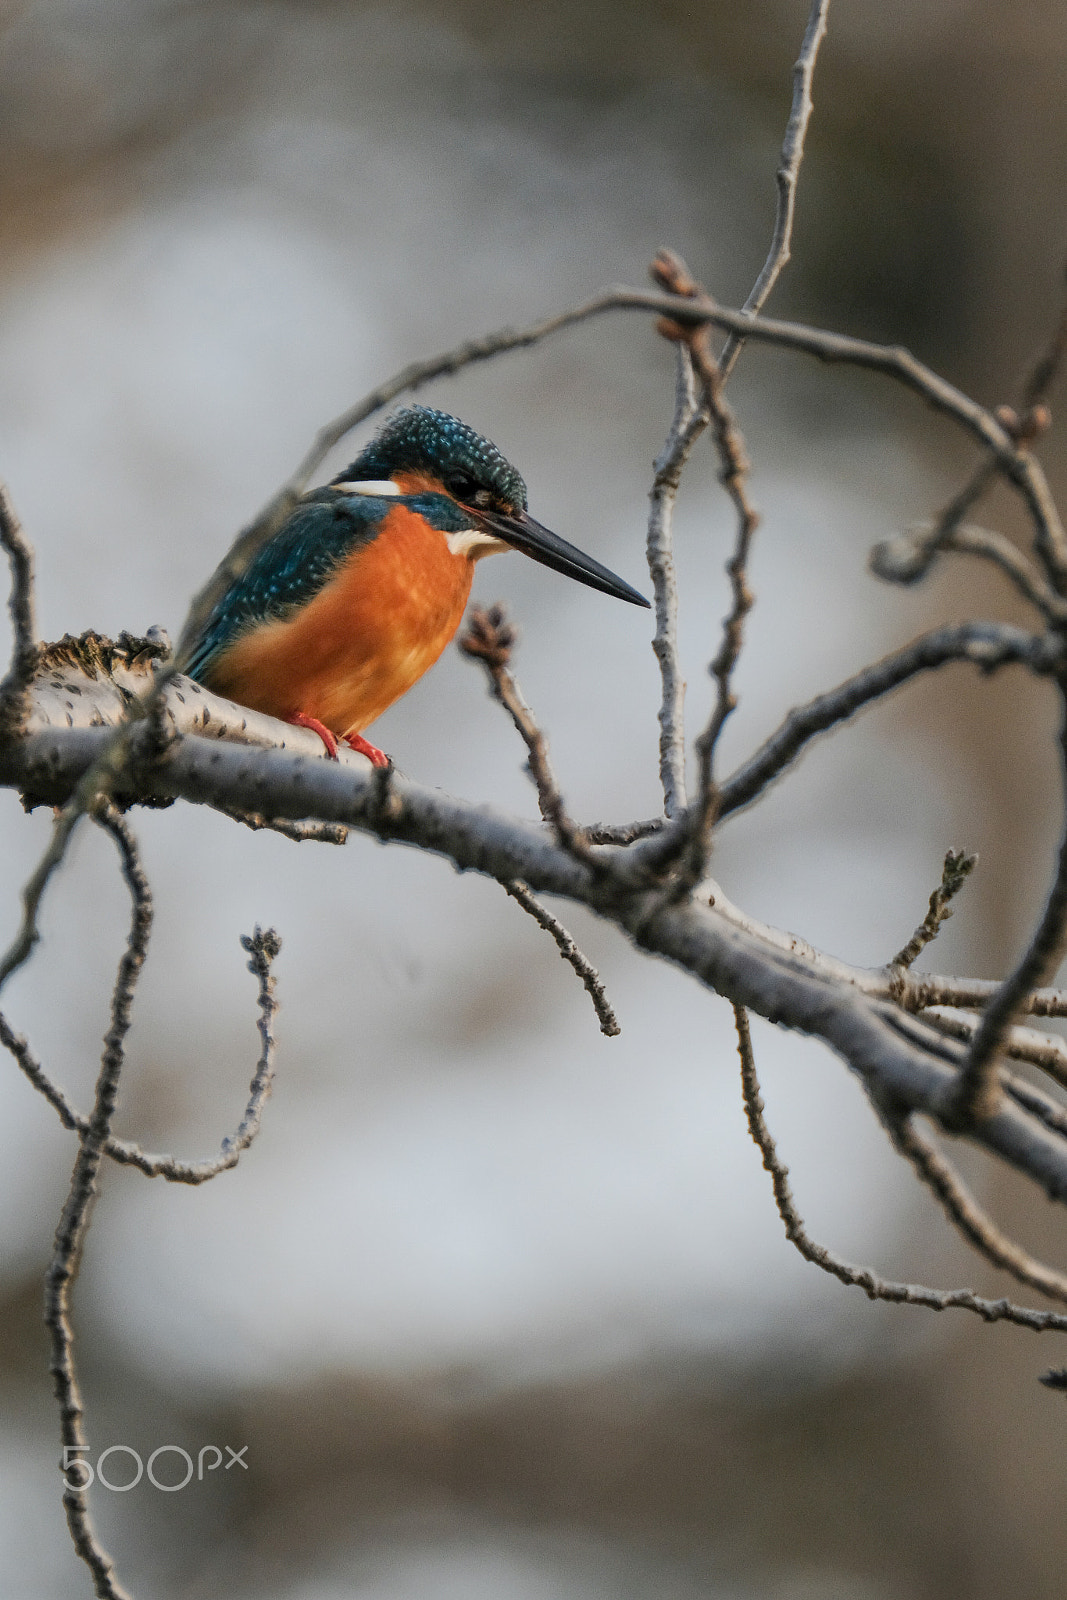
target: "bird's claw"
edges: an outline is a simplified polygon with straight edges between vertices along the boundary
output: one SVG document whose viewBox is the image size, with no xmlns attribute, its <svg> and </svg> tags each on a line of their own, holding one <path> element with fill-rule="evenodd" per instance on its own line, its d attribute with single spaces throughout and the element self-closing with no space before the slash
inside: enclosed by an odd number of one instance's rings
<svg viewBox="0 0 1067 1600">
<path fill-rule="evenodd" d="M 392 765 L 391 760 L 387 755 L 357 733 L 350 733 L 343 736 L 344 742 L 354 751 L 367 757 L 375 768 L 386 768 Z"/>
<path fill-rule="evenodd" d="M 298 711 L 293 713 L 286 719 L 290 724 L 306 728 L 318 735 L 322 741 L 326 749 L 328 757 L 333 760 L 338 760 L 338 741 L 333 732 L 317 719 L 303 712 Z"/>
</svg>

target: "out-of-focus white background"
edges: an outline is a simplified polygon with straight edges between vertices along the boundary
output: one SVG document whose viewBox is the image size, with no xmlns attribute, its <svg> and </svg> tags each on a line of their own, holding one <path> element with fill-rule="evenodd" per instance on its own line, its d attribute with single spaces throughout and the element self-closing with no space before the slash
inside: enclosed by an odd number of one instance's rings
<svg viewBox="0 0 1067 1600">
<path fill-rule="evenodd" d="M 108 1170 L 75 1299 L 93 1449 L 249 1443 L 248 1466 L 170 1496 L 149 1486 L 95 1496 L 99 1524 L 138 1594 L 527 1600 L 616 1595 L 910 1597 L 1054 1593 L 1062 1495 L 1040 1463 L 1063 1444 L 1060 1412 L 1033 1380 L 1058 1354 L 1027 1339 L 868 1303 L 807 1269 L 786 1246 L 740 1109 L 730 1008 L 585 917 L 564 913 L 603 973 L 624 1033 L 607 1041 L 555 947 L 491 884 L 459 877 L 441 862 L 354 836 L 342 851 L 250 834 L 208 812 L 178 807 L 136 817 L 157 901 L 157 928 L 132 1040 L 120 1129 L 148 1146 L 206 1155 L 238 1118 L 259 1044 L 238 935 L 260 922 L 282 932 L 279 1079 L 260 1139 L 237 1171 L 193 1192 Z M 741 301 L 764 256 L 803 5 L 547 7 L 33 0 L 7 10 L 0 39 L 0 467 L 37 549 L 41 632 L 179 629 L 188 598 L 325 420 L 408 360 L 575 302 L 608 280 L 641 281 L 657 246 L 671 244 L 724 302 Z M 1063 112 L 1050 89 L 1063 56 L 1063 5 L 1017 20 L 985 4 L 840 7 L 821 64 L 794 262 L 774 308 L 869 335 L 899 338 L 985 399 L 1004 398 L 1055 312 L 1063 230 Z M 734 901 L 855 962 L 883 962 L 911 933 L 950 844 L 982 850 L 982 872 L 933 956 L 935 967 L 995 971 L 1026 932 L 1058 821 L 1045 699 L 1018 675 L 981 691 L 958 673 L 945 700 L 925 688 L 815 750 L 760 810 L 724 828 L 715 868 Z M 763 519 L 751 572 L 757 595 L 723 759 L 738 760 L 790 707 L 942 615 L 1012 606 L 993 584 L 955 570 L 918 595 L 888 590 L 865 575 L 867 550 L 950 494 L 971 458 L 947 427 L 865 377 L 818 370 L 751 348 L 731 384 Z M 527 477 L 533 514 L 640 585 L 649 471 L 670 417 L 674 355 L 643 320 L 616 318 L 422 393 L 489 434 Z M 577 815 L 618 821 L 656 810 L 656 676 L 648 617 L 513 556 L 479 566 L 476 597 L 506 600 L 523 628 L 518 669 Z M 52 1114 L 12 1069 L 0 1078 L 1 1549 L 16 1600 L 84 1593 L 63 1528 L 37 1291 L 73 1155 Z M 757 1025 L 770 1116 L 811 1230 L 843 1253 L 899 1275 L 996 1284 L 956 1250 L 887 1148 L 854 1083 L 825 1050 Z M 47 905 L 41 949 L 6 996 L 9 1015 L 76 1099 L 88 1100 L 126 911 L 108 841 L 84 834 Z M 373 735 L 418 780 L 532 814 L 519 746 L 476 672 L 452 650 Z M 691 727 L 706 710 L 733 525 L 702 447 L 682 488 L 677 531 Z M 14 928 L 18 890 L 49 829 L 6 794 L 0 902 Z M 1035 1202 L 974 1168 L 975 1180 L 1014 1215 Z"/>
</svg>

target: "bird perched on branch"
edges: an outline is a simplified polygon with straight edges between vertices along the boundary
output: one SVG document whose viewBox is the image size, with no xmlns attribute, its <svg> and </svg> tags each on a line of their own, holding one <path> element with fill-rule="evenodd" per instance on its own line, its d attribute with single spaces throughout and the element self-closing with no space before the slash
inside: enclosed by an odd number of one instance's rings
<svg viewBox="0 0 1067 1600">
<path fill-rule="evenodd" d="M 356 460 L 327 486 L 309 492 L 217 603 L 183 665 L 189 676 L 230 700 L 317 732 L 333 758 L 340 740 L 384 767 L 389 758 L 363 737 L 363 731 L 422 676 L 441 654 L 458 627 L 469 595 L 475 560 L 511 548 L 608 594 L 644 607 L 648 601 L 612 572 L 533 520 L 527 512 L 527 490 L 520 475 L 490 442 L 445 412 L 418 406 L 397 412 Z"/>
</svg>

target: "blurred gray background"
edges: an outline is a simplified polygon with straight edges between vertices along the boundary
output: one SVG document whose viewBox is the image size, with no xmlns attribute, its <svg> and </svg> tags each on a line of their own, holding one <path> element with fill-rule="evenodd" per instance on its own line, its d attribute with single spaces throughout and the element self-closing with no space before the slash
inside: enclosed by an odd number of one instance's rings
<svg viewBox="0 0 1067 1600">
<path fill-rule="evenodd" d="M 606 978 L 624 1033 L 607 1041 L 555 947 L 491 884 L 457 876 L 442 862 L 354 836 L 342 852 L 247 832 L 210 813 L 179 807 L 137 817 L 159 910 L 125 1081 L 120 1130 L 153 1147 L 206 1155 L 238 1118 L 256 1053 L 254 991 L 237 938 L 259 921 L 282 932 L 279 1079 L 260 1140 L 236 1171 L 192 1192 L 108 1170 L 75 1299 L 92 1447 L 248 1446 L 247 1464 L 169 1495 L 148 1485 L 93 1497 L 100 1530 L 137 1595 L 301 1600 L 914 1599 L 1063 1593 L 1065 1415 L 1036 1375 L 1065 1356 L 1054 1340 L 869 1303 L 804 1266 L 785 1243 L 740 1108 L 729 1008 L 584 917 L 567 917 Z M 773 178 L 805 3 L 266 3 L 236 0 L 32 0 L 0 7 L 0 467 L 37 548 L 42 633 L 179 627 L 190 595 L 327 418 L 407 361 L 570 304 L 609 281 L 641 282 L 655 249 L 670 244 L 725 303 L 741 301 L 763 259 L 773 218 Z M 990 403 L 1008 398 L 1058 309 L 1064 255 L 1067 5 L 851 0 L 830 14 L 791 265 L 774 311 L 901 342 Z M 982 865 L 930 964 L 998 973 L 1029 929 L 1059 825 L 1049 699 L 1019 674 L 981 686 L 961 671 L 894 701 L 812 755 L 760 810 L 724 828 L 715 866 L 733 900 L 854 962 L 884 962 L 919 920 L 948 845 L 980 850 Z M 763 517 L 752 572 L 757 595 L 725 757 L 738 760 L 790 707 L 941 616 L 1016 612 L 995 581 L 953 565 L 917 594 L 884 589 L 865 574 L 867 550 L 951 494 L 973 458 L 948 425 L 875 381 L 749 348 L 731 385 Z M 642 319 L 618 317 L 423 392 L 490 435 L 528 478 L 533 514 L 642 585 L 647 485 L 671 413 L 673 353 Z M 9 1600 L 59 1600 L 88 1592 L 63 1526 L 39 1287 L 73 1155 L 52 1114 L 12 1069 L 0 1076 L 0 1545 Z M 475 596 L 507 600 L 523 627 L 518 670 L 577 814 L 617 821 L 656 810 L 656 677 L 648 619 L 515 556 L 480 565 Z M 961 1252 L 885 1146 L 853 1082 L 824 1050 L 757 1026 L 770 1118 L 815 1235 L 887 1273 L 1005 1292 L 1007 1285 Z M 83 1105 L 89 1097 L 126 910 L 108 842 L 85 834 L 46 907 L 43 945 L 6 998 L 9 1015 Z M 373 733 L 413 778 L 533 814 L 517 741 L 474 669 L 452 651 Z M 678 551 L 691 728 L 707 709 L 732 524 L 701 446 L 678 503 Z M 971 1163 L 971 1181 L 1031 1245 L 1057 1253 L 1063 1225 L 1038 1196 Z M 5 795 L 0 885 L 7 927 L 50 820 Z M 1054 487 L 1066 476 L 1056 436 L 1044 450 Z M 1005 496 L 985 516 L 1015 528 Z"/>
</svg>

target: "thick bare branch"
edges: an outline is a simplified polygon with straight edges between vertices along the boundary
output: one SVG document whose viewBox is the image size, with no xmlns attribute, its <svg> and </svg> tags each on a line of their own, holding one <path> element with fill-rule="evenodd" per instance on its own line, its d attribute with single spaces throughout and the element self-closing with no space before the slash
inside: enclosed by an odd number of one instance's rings
<svg viewBox="0 0 1067 1600">
<path fill-rule="evenodd" d="M 268 816 L 338 822 L 444 855 L 456 865 L 500 880 L 519 878 L 535 893 L 552 893 L 581 902 L 628 932 L 638 945 L 686 969 L 713 990 L 765 1016 L 822 1038 L 859 1072 L 904 1107 L 937 1117 L 959 1069 L 962 1049 L 882 997 L 894 993 L 891 972 L 864 973 L 823 958 L 821 966 L 775 940 L 738 925 L 694 898 L 666 906 L 661 890 L 630 870 L 630 856 L 645 845 L 598 847 L 588 865 L 557 844 L 545 829 L 415 784 L 393 773 L 385 806 L 379 781 L 368 771 L 283 750 L 263 750 L 189 736 L 129 775 L 143 784 L 142 793 L 254 809 Z M 1067 1148 L 1018 1107 L 1005 1106 L 972 1136 L 1055 1195 L 1067 1198 Z M 26 783 L 35 790 L 64 773 L 71 783 L 91 760 L 106 730 L 70 729 L 35 736 L 0 754 L 0 781 Z M 902 987 L 920 982 L 905 971 L 896 978 Z"/>
<path fill-rule="evenodd" d="M 927 1007 L 943 1006 L 982 1011 L 1002 986 L 994 980 L 966 978 L 935 974 L 905 974 L 899 987 L 892 982 L 889 989 L 911 1012 L 925 1011 Z M 1067 1017 L 1067 990 L 1048 987 L 1033 990 L 1023 998 L 1019 1014 L 1041 1017 Z"/>
<path fill-rule="evenodd" d="M 0 961 L 0 989 L 29 956 L 37 940 L 37 917 L 47 885 L 64 858 L 70 839 L 82 816 L 102 797 L 123 791 L 135 726 L 139 764 L 164 756 L 169 743 L 187 730 L 276 748 L 281 742 L 293 749 L 323 754 L 318 736 L 293 727 L 279 742 L 279 722 L 222 699 L 177 673 L 172 660 L 168 664 L 155 641 L 123 634 L 117 644 L 91 633 L 40 648 L 38 673 L 23 734 L 30 739 L 44 729 L 105 726 L 106 735 L 95 742 L 94 760 L 55 802 L 62 808 L 54 819 L 51 840 L 22 892 L 23 916 L 16 936 Z M 270 818 L 276 830 L 299 836 L 293 819 Z M 336 830 L 322 831 L 314 824 L 307 836 L 343 843 Z M 346 752 L 342 764 L 367 768 L 365 758 Z M 228 811 L 255 815 L 254 808 L 236 805 Z M 47 796 L 28 793 L 32 802 Z"/>
<path fill-rule="evenodd" d="M 562 923 L 518 880 L 502 881 L 505 892 L 521 906 L 554 939 L 562 958 L 570 965 L 581 980 L 591 999 L 602 1033 L 609 1037 L 619 1035 L 621 1030 L 597 970 L 583 953 Z"/>
<path fill-rule="evenodd" d="M 259 813 L 234 809 L 224 813 L 252 831 L 268 830 L 277 833 L 294 842 L 322 842 L 344 846 L 348 837 L 348 831 L 344 826 L 335 824 L 324 824 L 311 821 L 294 822 L 283 819 L 268 819 Z"/>
<path fill-rule="evenodd" d="M 1067 1086 L 1067 1047 L 1061 1039 L 1049 1038 L 1026 1028 L 1013 1027 L 1005 1039 L 1004 1053 L 1008 1057 L 1038 1067 L 1062 1086 Z M 1042 1121 L 1047 1127 L 1067 1136 L 1067 1111 L 1061 1102 L 1001 1066 L 998 1071 L 998 1085 L 1017 1103 Z M 931 1009 L 923 1016 L 949 1037 L 971 1041 L 979 1025 L 979 1018 Z"/>
<path fill-rule="evenodd" d="M 809 972 L 831 982 L 848 984 L 873 1000 L 891 1000 L 912 1014 L 920 1013 L 924 1021 L 955 1038 L 971 1040 L 977 1021 L 957 1017 L 958 1010 L 981 1010 L 1001 986 L 992 980 L 921 974 L 890 965 L 880 968 L 859 968 L 816 948 L 798 935 L 767 924 L 733 904 L 718 883 L 708 877 L 694 895 L 713 909 L 713 915 L 739 931 L 756 938 L 762 945 L 802 961 Z M 1010 1040 L 1019 1042 L 1018 1057 L 1045 1067 L 1047 1058 L 1060 1057 L 1067 1064 L 1067 1045 L 1024 1027 L 1014 1028 Z M 1067 1017 L 1067 990 L 1045 988 L 1026 995 L 1021 1010 L 1023 1014 L 1050 1017 Z M 1057 1075 L 1049 1065 L 1050 1076 Z"/>
<path fill-rule="evenodd" d="M 999 1076 L 1003 1089 L 1016 1102 L 1041 1120 L 1048 1127 L 1067 1137 L 1067 1113 L 1061 1101 L 1052 1097 L 1017 1075 L 1002 1067 Z"/>
</svg>

